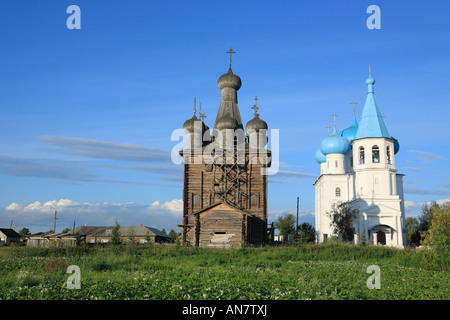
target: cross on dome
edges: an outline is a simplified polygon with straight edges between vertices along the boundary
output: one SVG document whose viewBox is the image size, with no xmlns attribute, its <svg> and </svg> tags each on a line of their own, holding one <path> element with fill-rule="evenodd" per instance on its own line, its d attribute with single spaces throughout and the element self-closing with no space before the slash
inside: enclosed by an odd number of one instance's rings
<svg viewBox="0 0 450 320">
<path fill-rule="evenodd" d="M 336 117 L 339 115 L 334 114 L 332 115 L 334 119 L 334 127 L 336 127 Z"/>
<path fill-rule="evenodd" d="M 194 106 L 193 111 L 194 109 L 194 116 L 196 116 L 196 110 L 197 112 L 196 105 L 196 98 L 194 98 Z"/>
<path fill-rule="evenodd" d="M 349 104 L 353 104 L 353 115 L 355 118 L 355 104 L 359 104 L 357 102 L 353 101 Z"/>
<path fill-rule="evenodd" d="M 204 121 L 204 118 L 207 117 L 204 113 L 201 112 L 201 102 L 199 105 L 199 117 L 201 121 Z"/>
<path fill-rule="evenodd" d="M 259 116 L 257 112 L 259 108 L 258 109 L 257 103 L 258 99 L 256 95 L 255 97 L 255 103 L 253 107 L 250 109 L 254 109 L 254 113 L 255 117 Z"/>
<path fill-rule="evenodd" d="M 230 47 L 229 51 L 225 52 L 230 54 L 229 62 L 230 60 L 230 68 L 231 70 L 232 58 L 232 54 L 237 52 L 233 51 L 234 50 Z"/>
</svg>

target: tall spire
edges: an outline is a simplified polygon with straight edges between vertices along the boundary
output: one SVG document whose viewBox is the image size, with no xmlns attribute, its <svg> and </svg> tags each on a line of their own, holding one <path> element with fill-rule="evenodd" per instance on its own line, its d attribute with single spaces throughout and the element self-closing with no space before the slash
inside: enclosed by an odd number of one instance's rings
<svg viewBox="0 0 450 320">
<path fill-rule="evenodd" d="M 372 68 L 370 65 L 369 70 L 369 77 L 366 81 L 368 88 L 367 96 L 362 114 L 361 119 L 355 139 L 358 139 L 372 137 L 381 137 L 390 138 L 390 137 L 381 112 L 375 97 L 374 91 L 374 87 L 375 81 L 371 75 Z"/>
<path fill-rule="evenodd" d="M 218 86 L 221 91 L 221 100 L 214 127 L 215 129 L 217 125 L 219 120 L 220 119 L 226 116 L 230 117 L 237 121 L 237 128 L 243 128 L 240 112 L 238 106 L 237 92 L 241 86 L 241 81 L 240 77 L 234 74 L 231 69 L 232 55 L 235 51 L 231 48 L 226 52 L 230 54 L 230 67 L 227 73 L 223 74 L 218 80 Z"/>
</svg>

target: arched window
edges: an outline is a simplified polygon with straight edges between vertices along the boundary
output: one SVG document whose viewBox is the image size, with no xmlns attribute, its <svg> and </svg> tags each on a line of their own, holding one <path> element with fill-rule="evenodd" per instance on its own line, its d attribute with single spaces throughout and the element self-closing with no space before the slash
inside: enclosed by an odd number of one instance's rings
<svg viewBox="0 0 450 320">
<path fill-rule="evenodd" d="M 364 164 L 365 162 L 365 158 L 364 147 L 360 147 L 359 150 L 359 164 Z"/>
<path fill-rule="evenodd" d="M 375 144 L 372 148 L 372 162 L 375 163 L 380 163 L 380 154 L 379 147 L 376 145 Z"/>
<path fill-rule="evenodd" d="M 386 149 L 387 159 L 387 163 L 390 164 L 391 164 L 391 159 L 390 148 L 388 145 Z"/>
<path fill-rule="evenodd" d="M 341 195 L 341 191 L 339 187 L 336 187 L 335 192 L 336 197 L 340 197 Z"/>
</svg>

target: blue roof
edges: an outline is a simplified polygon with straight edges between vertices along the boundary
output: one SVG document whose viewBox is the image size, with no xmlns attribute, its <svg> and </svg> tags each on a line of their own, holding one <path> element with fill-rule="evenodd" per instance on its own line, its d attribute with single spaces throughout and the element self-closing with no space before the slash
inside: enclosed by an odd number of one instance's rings
<svg viewBox="0 0 450 320">
<path fill-rule="evenodd" d="M 354 140 L 356 136 L 358 128 L 358 124 L 355 117 L 354 116 L 352 124 L 341 132 L 341 136 L 342 136 L 348 140 L 350 142 Z"/>
<path fill-rule="evenodd" d="M 355 139 L 359 139 L 371 137 L 378 137 L 391 138 L 390 134 L 389 134 L 383 118 L 374 94 L 373 86 L 375 81 L 371 76 L 365 81 L 368 86 L 368 92 L 361 119 Z"/>
<path fill-rule="evenodd" d="M 325 163 L 326 161 L 326 156 L 322 153 L 320 149 L 317 149 L 315 154 L 315 158 L 318 163 Z"/>
<path fill-rule="evenodd" d="M 337 131 L 335 127 L 334 130 L 333 134 L 327 137 L 321 142 L 320 149 L 323 155 L 334 154 L 346 154 L 350 149 L 351 151 L 351 147 L 348 140 L 340 135 Z"/>
</svg>

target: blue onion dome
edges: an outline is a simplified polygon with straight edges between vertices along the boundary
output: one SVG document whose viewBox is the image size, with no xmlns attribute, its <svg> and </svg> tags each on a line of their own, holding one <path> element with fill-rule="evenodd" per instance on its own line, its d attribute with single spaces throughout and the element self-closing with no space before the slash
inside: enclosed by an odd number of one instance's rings
<svg viewBox="0 0 450 320">
<path fill-rule="evenodd" d="M 239 90 L 241 86 L 241 81 L 240 77 L 232 73 L 231 67 L 230 67 L 227 73 L 222 75 L 218 80 L 218 86 L 221 90 L 226 87 L 236 89 L 234 90 Z"/>
<path fill-rule="evenodd" d="M 327 162 L 326 161 L 326 156 L 322 153 L 320 149 L 317 149 L 315 153 L 315 158 L 316 160 L 319 164 Z"/>
<path fill-rule="evenodd" d="M 336 128 L 334 128 L 334 130 L 333 134 L 327 137 L 322 141 L 320 146 L 320 150 L 324 155 L 333 154 L 346 154 L 349 150 L 350 152 L 351 147 L 348 140 L 340 135 L 339 134 L 336 130 Z"/>
<path fill-rule="evenodd" d="M 366 84 L 369 85 L 374 85 L 375 83 L 375 79 L 370 76 L 368 77 L 370 78 L 366 79 Z"/>
<path fill-rule="evenodd" d="M 394 154 L 397 154 L 399 150 L 400 147 L 399 144 L 398 140 L 393 137 L 390 138 L 395 139 L 394 146 Z"/>
<path fill-rule="evenodd" d="M 354 116 L 352 124 L 341 132 L 341 136 L 347 139 L 349 142 L 350 143 L 355 139 L 357 132 L 358 128 L 358 124 L 355 117 Z"/>
</svg>

